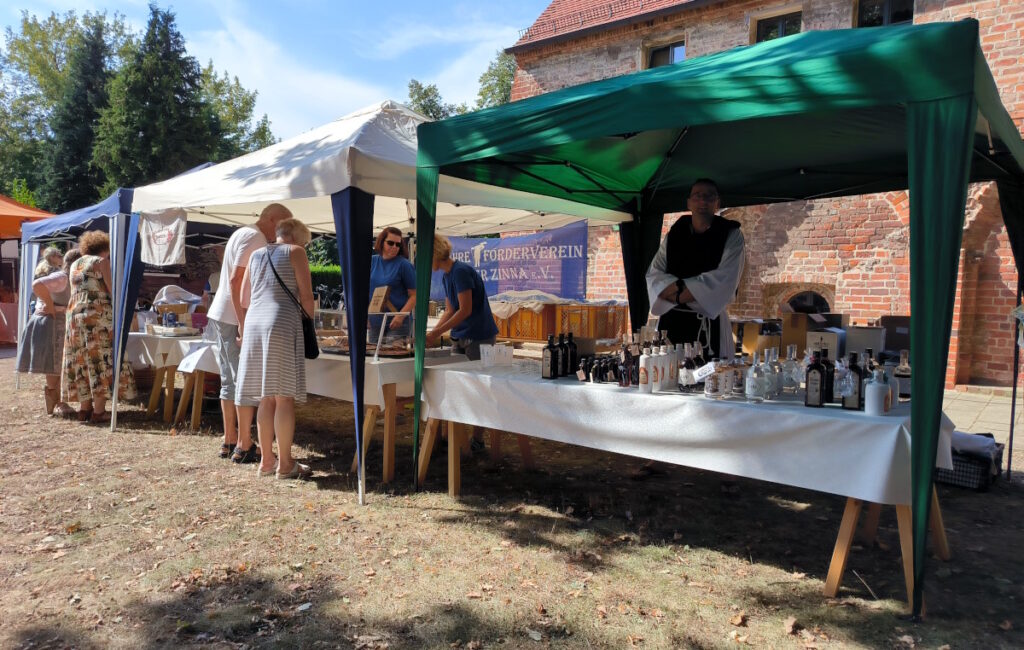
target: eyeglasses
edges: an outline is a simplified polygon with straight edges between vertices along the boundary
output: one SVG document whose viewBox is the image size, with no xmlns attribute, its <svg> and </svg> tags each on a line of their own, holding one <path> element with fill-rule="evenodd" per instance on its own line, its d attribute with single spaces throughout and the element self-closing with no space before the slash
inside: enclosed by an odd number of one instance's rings
<svg viewBox="0 0 1024 650">
<path fill-rule="evenodd" d="M 690 194 L 689 198 L 692 199 L 711 201 L 717 200 L 719 198 L 717 193 L 713 192 L 695 192 Z"/>
<path fill-rule="evenodd" d="M 399 247 L 401 246 L 401 242 L 399 241 L 385 240 L 383 243 L 389 246 L 394 247 Z"/>
</svg>

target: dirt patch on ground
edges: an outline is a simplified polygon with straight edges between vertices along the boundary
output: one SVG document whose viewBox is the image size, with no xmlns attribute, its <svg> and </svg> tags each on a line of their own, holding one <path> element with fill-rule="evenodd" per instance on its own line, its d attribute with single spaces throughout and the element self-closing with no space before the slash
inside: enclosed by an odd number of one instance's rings
<svg viewBox="0 0 1024 650">
<path fill-rule="evenodd" d="M 373 445 L 368 463 L 368 507 L 357 506 L 354 477 L 347 472 L 354 448 L 350 405 L 315 398 L 300 410 L 297 455 L 317 471 L 312 481 L 297 483 L 257 478 L 255 469 L 218 459 L 217 413 L 206 412 L 201 434 L 182 432 L 146 419 L 140 405 L 129 405 L 117 432 L 43 416 L 40 379 L 23 375 L 21 391 L 15 391 L 12 359 L 0 360 L 0 392 L 8 396 L 0 412 L 5 454 L 0 461 L 0 607 L 4 613 L 0 646 L 18 648 L 262 647 L 345 648 L 573 648 L 868 647 L 1024 647 L 1019 600 L 1024 598 L 1024 565 L 1016 555 L 1024 519 L 1021 485 L 998 484 L 987 494 L 940 487 L 954 560 L 929 562 L 926 622 L 906 622 L 895 515 L 884 509 L 877 547 L 855 547 L 839 599 L 820 595 L 844 503 L 841 497 L 742 480 L 738 496 L 723 495 L 716 474 L 672 467 L 639 482 L 630 478 L 639 460 L 555 444 L 533 444 L 539 470 L 523 470 L 513 441 L 504 444 L 507 457 L 496 464 L 480 454 L 463 463 L 463 499 L 446 497 L 444 444 L 435 453 L 426 486 L 413 493 L 411 411 L 400 425 L 396 482 L 380 486 L 380 443 Z"/>
</svg>

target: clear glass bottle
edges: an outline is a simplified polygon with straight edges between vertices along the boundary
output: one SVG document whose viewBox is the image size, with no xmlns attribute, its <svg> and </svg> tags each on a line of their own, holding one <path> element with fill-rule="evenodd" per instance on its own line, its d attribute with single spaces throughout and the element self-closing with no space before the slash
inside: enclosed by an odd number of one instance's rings
<svg viewBox="0 0 1024 650">
<path fill-rule="evenodd" d="M 773 397 L 779 397 L 786 385 L 786 370 L 779 361 L 779 348 L 772 348 L 772 368 L 775 372 L 775 389 L 773 392 Z"/>
<path fill-rule="evenodd" d="M 803 367 L 798 360 L 796 354 L 797 347 L 796 344 L 790 344 L 787 349 L 786 361 L 782 364 L 783 372 L 783 383 L 782 390 L 787 393 L 794 394 L 798 392 L 802 382 L 804 371 Z"/>
<path fill-rule="evenodd" d="M 762 390 L 764 400 L 775 398 L 774 390 L 776 383 L 776 378 L 775 371 L 771 364 L 771 351 L 768 347 L 763 350 L 763 357 L 761 365 L 764 373 L 764 387 Z"/>
<path fill-rule="evenodd" d="M 849 410 L 862 410 L 864 407 L 864 400 L 863 385 L 864 373 L 858 362 L 858 356 L 856 352 L 849 353 L 849 361 L 847 369 L 849 380 L 850 392 L 844 396 L 842 402 L 842 408 Z"/>
<path fill-rule="evenodd" d="M 757 403 L 762 402 L 765 398 L 765 390 L 767 386 L 765 369 L 756 356 L 753 365 L 747 370 L 745 380 L 745 389 L 744 394 L 747 401 L 753 403 Z"/>
<path fill-rule="evenodd" d="M 703 392 L 704 396 L 708 398 L 715 399 L 722 397 L 722 375 L 718 368 L 719 359 L 715 358 L 711 361 L 716 365 L 716 370 L 705 377 L 704 381 Z"/>
<path fill-rule="evenodd" d="M 898 395 L 900 399 L 911 399 L 911 385 L 912 375 L 909 360 L 909 350 L 900 350 L 900 362 L 893 372 L 893 376 L 899 380 L 899 388 Z"/>
</svg>

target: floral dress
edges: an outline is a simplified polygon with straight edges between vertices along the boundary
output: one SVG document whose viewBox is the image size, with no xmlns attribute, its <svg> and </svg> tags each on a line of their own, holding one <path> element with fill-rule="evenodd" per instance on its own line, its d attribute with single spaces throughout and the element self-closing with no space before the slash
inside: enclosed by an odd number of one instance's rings
<svg viewBox="0 0 1024 650">
<path fill-rule="evenodd" d="M 113 313 L 111 297 L 99 272 L 98 266 L 103 259 L 97 256 L 84 256 L 72 264 L 70 271 L 71 297 L 67 310 L 63 363 L 62 400 L 66 402 L 83 402 L 111 395 L 113 380 Z M 119 388 L 120 397 L 130 399 L 136 395 L 135 381 L 129 364 L 122 364 Z"/>
</svg>

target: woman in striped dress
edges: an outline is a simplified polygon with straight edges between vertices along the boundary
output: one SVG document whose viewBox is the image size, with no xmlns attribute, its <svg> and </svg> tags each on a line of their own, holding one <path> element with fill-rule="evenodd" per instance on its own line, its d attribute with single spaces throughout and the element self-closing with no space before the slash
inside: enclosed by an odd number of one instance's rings
<svg viewBox="0 0 1024 650">
<path fill-rule="evenodd" d="M 314 311 L 311 276 L 305 249 L 311 238 L 309 229 L 297 219 L 286 219 L 276 226 L 276 242 L 252 254 L 243 280 L 239 321 L 241 344 L 235 403 L 241 405 L 259 404 L 257 426 L 262 455 L 259 476 L 272 476 L 275 472 L 278 478 L 305 478 L 311 474 L 311 468 L 296 461 L 291 454 L 295 425 L 295 402 L 306 402 L 304 346 L 300 312 L 292 295 L 311 317 Z M 272 452 L 275 436 L 278 443 L 278 457 Z"/>
</svg>

